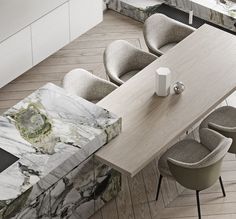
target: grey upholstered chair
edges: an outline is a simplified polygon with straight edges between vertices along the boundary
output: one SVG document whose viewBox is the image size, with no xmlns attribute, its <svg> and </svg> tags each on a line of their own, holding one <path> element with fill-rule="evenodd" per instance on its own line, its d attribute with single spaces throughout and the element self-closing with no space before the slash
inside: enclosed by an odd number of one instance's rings
<svg viewBox="0 0 236 219">
<path fill-rule="evenodd" d="M 165 53 L 179 42 L 185 38 L 192 33 L 195 29 L 191 27 L 180 22 L 174 20 L 162 14 L 155 14 L 151 16 L 150 16 L 145 22 L 143 31 L 146 44 L 149 49 L 150 52 L 158 56 L 159 56 Z"/>
<path fill-rule="evenodd" d="M 183 186 L 187 188 L 192 190 L 196 190 L 196 193 L 199 219 L 201 218 L 200 203 L 199 196 L 199 192 L 211 186 L 219 179 L 223 194 L 225 197 L 225 193 L 222 180 L 220 174 L 222 161 L 230 146 L 233 139 L 227 138 L 215 131 L 205 128 L 200 130 L 200 139 L 201 143 L 191 139 L 181 141 L 177 143 L 169 149 L 163 154 L 159 160 L 158 164 L 158 168 L 160 172 L 160 177 L 157 190 L 156 201 L 159 195 L 162 178 L 163 176 L 172 177 L 179 183 Z"/>
<path fill-rule="evenodd" d="M 107 74 L 111 81 L 119 86 L 129 79 L 144 68 L 151 63 L 156 60 L 157 57 L 151 54 L 141 50 L 132 45 L 126 41 L 122 40 L 118 40 L 113 42 L 106 48 L 106 49 L 104 53 L 104 63 L 106 71 Z"/>
<path fill-rule="evenodd" d="M 235 154 L 236 154 L 236 108 L 235 108 L 231 106 L 224 106 L 217 109 L 210 114 L 202 121 L 200 125 L 200 129 L 203 128 L 209 128 L 214 130 L 220 133 L 225 136 L 233 139 L 233 142 L 228 152 Z"/>
<path fill-rule="evenodd" d="M 75 69 L 66 74 L 63 80 L 63 88 L 69 93 L 77 95 L 87 100 L 95 103 L 99 101 L 111 92 L 117 88 L 118 87 L 114 84 L 110 82 L 100 78 L 83 69 Z"/>
</svg>

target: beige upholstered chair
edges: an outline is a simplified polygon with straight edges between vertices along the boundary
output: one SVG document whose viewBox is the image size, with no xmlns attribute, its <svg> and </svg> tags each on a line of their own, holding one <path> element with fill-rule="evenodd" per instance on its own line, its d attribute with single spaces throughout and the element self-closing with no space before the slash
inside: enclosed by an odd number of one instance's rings
<svg viewBox="0 0 236 219">
<path fill-rule="evenodd" d="M 199 194 L 200 191 L 210 187 L 219 179 L 224 197 L 225 193 L 222 180 L 220 174 L 222 161 L 224 157 L 231 145 L 233 139 L 227 138 L 215 131 L 205 128 L 200 130 L 200 139 L 201 143 L 190 139 L 181 141 L 177 143 L 169 149 L 163 154 L 159 160 L 158 167 L 160 173 L 160 177 L 158 185 L 156 200 L 157 200 L 159 195 L 162 178 L 163 176 L 172 177 L 179 183 L 183 186 L 187 188 L 192 190 L 196 190 L 197 203 L 198 207 L 198 214 L 200 219 L 201 217 Z"/>
<path fill-rule="evenodd" d="M 110 82 L 100 78 L 83 69 L 75 69 L 66 74 L 63 80 L 63 88 L 69 93 L 77 95 L 87 100 L 95 103 L 99 101 L 111 92 L 117 88 L 118 87 L 114 84 Z"/>
<path fill-rule="evenodd" d="M 180 22 L 174 20 L 162 14 L 155 14 L 151 16 L 145 21 L 145 22 L 143 31 L 146 44 L 149 49 L 150 52 L 158 56 L 159 56 L 165 53 L 179 42 L 185 38 L 192 33 L 195 29 L 191 27 Z"/>
<path fill-rule="evenodd" d="M 144 68 L 151 63 L 156 60 L 157 57 L 151 54 L 141 50 L 135 47 L 126 41 L 122 40 L 118 40 L 113 42 L 106 48 L 106 49 L 104 53 L 104 63 L 106 71 L 107 74 L 111 81 L 119 86 L 129 79 Z"/>
<path fill-rule="evenodd" d="M 200 129 L 205 128 L 209 128 L 214 130 L 220 133 L 225 136 L 233 139 L 233 142 L 228 152 L 235 154 L 236 154 L 236 108 L 235 108 L 231 106 L 224 106 L 217 109 L 210 114 L 204 119 L 200 125 Z"/>
</svg>

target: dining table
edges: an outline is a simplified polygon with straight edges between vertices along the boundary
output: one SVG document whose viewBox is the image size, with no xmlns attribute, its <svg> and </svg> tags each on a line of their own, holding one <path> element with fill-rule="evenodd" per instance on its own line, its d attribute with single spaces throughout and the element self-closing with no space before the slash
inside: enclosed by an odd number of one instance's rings
<svg viewBox="0 0 236 219">
<path fill-rule="evenodd" d="M 122 118 L 122 131 L 120 135 L 108 143 L 95 154 L 96 158 L 105 164 L 128 176 L 133 177 L 153 160 L 170 147 L 173 143 L 173 141 L 196 124 L 219 105 L 222 101 L 235 91 L 236 83 L 236 36 L 206 24 L 198 29 L 166 53 L 160 57 L 106 97 L 97 103 L 97 105 L 110 111 Z M 161 67 L 168 67 L 171 71 L 171 89 L 170 94 L 166 97 L 160 97 L 156 95 L 155 90 L 156 70 Z M 173 84 L 176 82 L 181 82 L 185 85 L 185 89 L 183 93 L 178 95 L 173 91 Z"/>
</svg>

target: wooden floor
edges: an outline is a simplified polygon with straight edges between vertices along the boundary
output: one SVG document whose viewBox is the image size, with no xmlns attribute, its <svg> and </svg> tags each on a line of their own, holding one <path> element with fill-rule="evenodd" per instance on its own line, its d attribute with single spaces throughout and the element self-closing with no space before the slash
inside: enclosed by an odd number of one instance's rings
<svg viewBox="0 0 236 219">
<path fill-rule="evenodd" d="M 146 48 L 142 34 L 142 24 L 133 20 L 110 11 L 106 12 L 102 23 L 79 38 L 15 80 L 0 90 L 0 112 L 4 111 L 46 83 L 51 82 L 60 85 L 63 77 L 67 72 L 75 68 L 83 68 L 103 78 L 106 78 L 105 71 L 103 65 L 103 52 L 105 47 L 114 40 L 119 39 L 123 39 L 127 40 L 133 44 L 146 50 Z M 167 218 L 172 219 L 176 218 L 183 219 L 192 219 L 197 218 L 197 213 L 195 195 L 192 191 L 182 189 L 179 185 L 169 181 L 163 184 L 160 201 L 155 202 L 155 195 L 158 176 L 156 165 L 156 159 L 132 179 L 123 177 L 123 191 L 119 194 L 117 198 L 109 203 L 94 215 L 91 219 L 152 219 Z M 219 183 L 207 190 L 200 193 L 200 195 L 203 219 L 236 219 L 236 158 L 232 155 L 227 155 L 224 163 L 222 176 L 224 181 L 227 197 L 223 198 L 220 190 Z M 171 202 L 165 201 L 172 199 L 172 192 L 166 193 L 167 187 L 176 194 L 177 189 L 181 194 Z M 235 95 L 228 98 L 224 104 L 234 105 L 236 99 Z M 189 137 L 195 137 L 193 134 Z"/>
</svg>

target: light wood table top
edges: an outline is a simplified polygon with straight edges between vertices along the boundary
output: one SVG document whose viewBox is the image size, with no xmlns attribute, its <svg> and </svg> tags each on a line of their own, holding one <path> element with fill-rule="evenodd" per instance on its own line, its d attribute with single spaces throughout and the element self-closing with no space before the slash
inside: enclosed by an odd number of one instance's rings
<svg viewBox="0 0 236 219">
<path fill-rule="evenodd" d="M 117 137 L 96 153 L 96 157 L 103 162 L 108 165 L 127 175 L 132 176 L 136 174 L 170 145 L 173 140 L 191 127 L 213 109 L 235 90 L 236 84 L 236 37 L 230 34 L 215 28 L 208 25 L 204 25 L 164 55 L 147 67 L 124 84 L 98 103 L 98 105 L 122 117 L 122 133 Z M 167 67 L 171 69 L 172 73 L 172 82 L 181 81 L 185 84 L 186 90 L 180 95 L 175 95 L 172 88 L 170 96 L 163 98 L 155 95 L 155 70 L 160 67 Z"/>
</svg>

